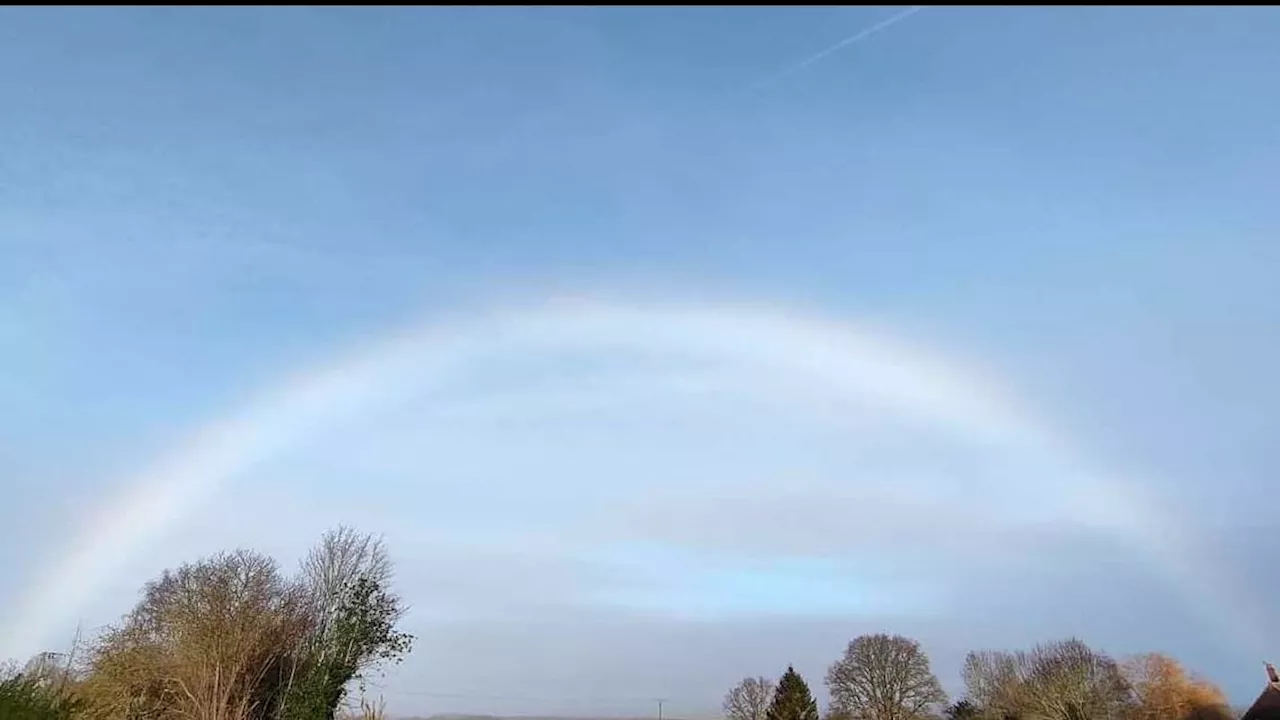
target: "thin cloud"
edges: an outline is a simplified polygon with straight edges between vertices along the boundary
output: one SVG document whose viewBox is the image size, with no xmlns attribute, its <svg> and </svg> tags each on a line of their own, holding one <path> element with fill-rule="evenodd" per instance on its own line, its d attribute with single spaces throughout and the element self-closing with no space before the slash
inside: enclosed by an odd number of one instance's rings
<svg viewBox="0 0 1280 720">
<path fill-rule="evenodd" d="M 757 92 L 799 72 L 846 47 L 856 44 L 910 17 L 925 8 L 925 6 L 912 6 L 879 22 L 865 28 L 845 38 L 796 64 L 778 72 L 763 77 L 747 86 L 746 93 Z"/>
</svg>

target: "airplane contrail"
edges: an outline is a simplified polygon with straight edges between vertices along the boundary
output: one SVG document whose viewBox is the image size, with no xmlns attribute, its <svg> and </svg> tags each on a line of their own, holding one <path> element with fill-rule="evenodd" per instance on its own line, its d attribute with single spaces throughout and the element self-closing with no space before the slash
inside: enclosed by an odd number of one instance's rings
<svg viewBox="0 0 1280 720">
<path fill-rule="evenodd" d="M 906 19 L 928 6 L 911 6 L 883 20 L 864 28 L 798 63 L 783 70 L 760 78 L 750 84 L 734 88 L 724 87 L 715 92 L 715 96 L 723 100 L 754 93 L 807 68 L 811 65 L 846 47 L 860 42 Z M 612 132 L 616 135 L 625 135 L 641 131 L 661 131 L 665 125 L 670 125 L 670 118 L 646 118 L 632 121 Z M 499 158 L 510 155 L 510 148 L 501 148 L 496 152 Z"/>
<path fill-rule="evenodd" d="M 912 6 L 879 22 L 865 28 L 849 36 L 792 66 L 779 72 L 763 77 L 747 87 L 746 92 L 755 92 L 769 86 L 806 68 L 834 53 L 846 47 L 860 42 L 906 19 L 925 8 L 925 6 Z"/>
</svg>

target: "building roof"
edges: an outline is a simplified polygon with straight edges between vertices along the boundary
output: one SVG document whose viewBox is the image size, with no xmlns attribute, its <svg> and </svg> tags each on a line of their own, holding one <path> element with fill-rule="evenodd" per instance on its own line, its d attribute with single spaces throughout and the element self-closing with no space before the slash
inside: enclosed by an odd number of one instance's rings
<svg viewBox="0 0 1280 720">
<path fill-rule="evenodd" d="M 1266 667 L 1268 678 L 1268 683 L 1254 703 L 1244 715 L 1241 720 L 1280 720 L 1280 679 L 1274 666 L 1267 662 Z"/>
</svg>

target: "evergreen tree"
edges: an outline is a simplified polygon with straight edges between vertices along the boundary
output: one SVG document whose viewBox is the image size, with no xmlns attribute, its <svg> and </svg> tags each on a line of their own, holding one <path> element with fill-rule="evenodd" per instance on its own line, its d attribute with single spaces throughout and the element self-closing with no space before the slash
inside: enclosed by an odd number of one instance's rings
<svg viewBox="0 0 1280 720">
<path fill-rule="evenodd" d="M 766 714 L 766 720 L 819 720 L 819 712 L 806 681 L 789 665 L 779 681 L 771 704 Z"/>
</svg>

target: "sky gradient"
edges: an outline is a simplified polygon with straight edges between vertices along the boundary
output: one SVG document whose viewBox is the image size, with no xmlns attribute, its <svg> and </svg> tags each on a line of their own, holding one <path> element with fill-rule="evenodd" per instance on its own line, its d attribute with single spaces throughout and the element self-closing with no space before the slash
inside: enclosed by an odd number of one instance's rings
<svg viewBox="0 0 1280 720">
<path fill-rule="evenodd" d="M 796 666 L 814 686 L 853 635 L 883 629 L 918 636 L 951 691 L 965 651 L 1077 635 L 1111 652 L 1170 651 L 1247 702 L 1279 625 L 1265 502 L 1279 464 L 1280 205 L 1279 13 L 1273 9 L 927 8 L 807 64 L 806 60 L 902 11 L 902 7 L 785 9 L 260 9 L 0 10 L 0 475 L 11 501 L 0 504 L 0 608 L 0 656 L 67 642 L 75 628 L 113 621 L 159 569 L 229 546 L 255 546 L 291 564 L 325 528 L 341 522 L 387 535 L 419 646 L 384 686 L 393 712 L 648 713 L 662 696 L 671 715 L 710 715 L 736 679 Z"/>
</svg>

